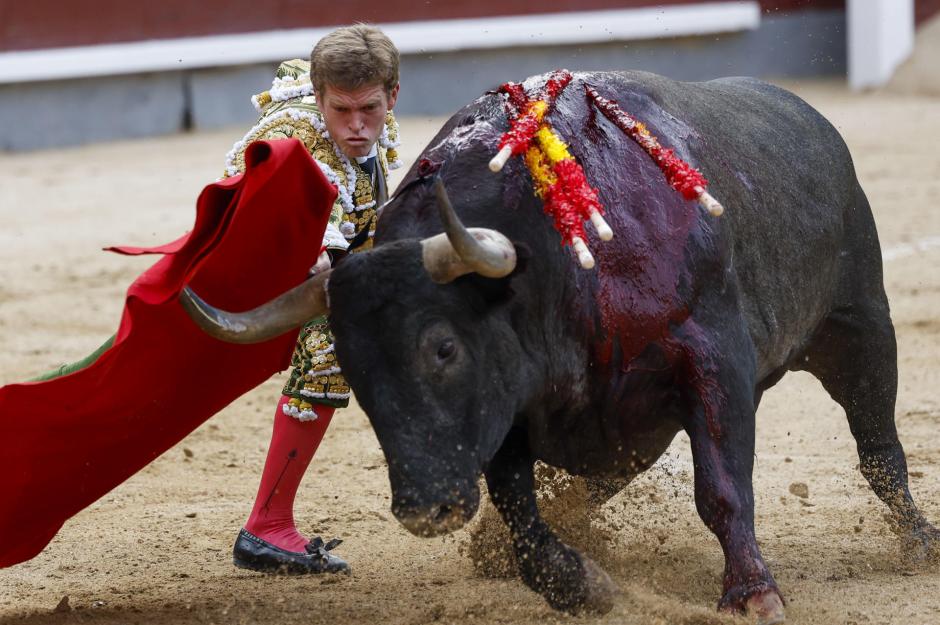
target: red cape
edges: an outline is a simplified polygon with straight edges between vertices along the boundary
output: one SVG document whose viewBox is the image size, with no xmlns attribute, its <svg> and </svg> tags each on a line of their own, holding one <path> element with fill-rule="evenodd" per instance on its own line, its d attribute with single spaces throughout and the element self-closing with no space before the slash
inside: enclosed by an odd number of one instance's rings
<svg viewBox="0 0 940 625">
<path fill-rule="evenodd" d="M 208 337 L 188 318 L 176 298 L 187 283 L 209 303 L 235 312 L 250 309 L 302 282 L 316 259 L 336 192 L 298 140 L 257 142 L 246 150 L 246 173 L 206 187 L 199 197 L 193 232 L 159 249 L 117 248 L 122 254 L 160 253 L 167 254 L 131 284 L 114 345 L 89 367 L 52 381 L 6 385 L 0 391 L 0 568 L 31 559 L 46 546 L 66 520 L 141 469 L 221 409 L 289 364 L 296 331 L 257 345 L 232 345 Z M 55 410 L 47 409 L 49 397 L 56 397 Z"/>
</svg>

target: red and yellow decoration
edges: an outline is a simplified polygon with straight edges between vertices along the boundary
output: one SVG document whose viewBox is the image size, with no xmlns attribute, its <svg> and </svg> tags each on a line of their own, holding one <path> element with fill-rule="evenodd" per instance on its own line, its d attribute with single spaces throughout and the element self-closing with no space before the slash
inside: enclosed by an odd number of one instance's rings
<svg viewBox="0 0 940 625">
<path fill-rule="evenodd" d="M 588 268 L 593 267 L 593 260 L 584 243 L 586 237 L 582 223 L 590 218 L 602 240 L 610 240 L 614 234 L 602 217 L 603 209 L 598 199 L 596 190 L 589 185 L 582 168 L 570 153 L 567 146 L 549 126 L 542 126 L 536 134 L 534 144 L 526 150 L 525 159 L 535 183 L 535 193 L 544 200 L 545 210 L 553 217 L 556 229 L 562 234 L 563 242 L 572 244 L 583 267 Z"/>
<path fill-rule="evenodd" d="M 706 190 L 708 182 L 699 171 L 675 155 L 672 149 L 664 148 L 648 130 L 645 125 L 621 109 L 615 101 L 604 98 L 593 88 L 586 85 L 585 90 L 599 110 L 613 123 L 645 150 L 659 167 L 672 187 L 683 195 L 684 199 L 697 201 L 714 216 L 720 216 L 724 209 Z"/>
<path fill-rule="evenodd" d="M 573 246 L 583 268 L 594 267 L 594 259 L 584 242 L 586 237 L 582 222 L 590 218 L 602 240 L 612 239 L 612 232 L 602 217 L 603 209 L 598 199 L 597 191 L 589 185 L 583 170 L 569 151 L 567 146 L 558 136 L 545 119 L 555 100 L 573 78 L 568 70 L 560 70 L 553 73 L 537 98 L 529 98 L 520 85 L 509 83 L 499 89 L 508 95 L 509 104 L 519 113 L 511 122 L 510 129 L 501 137 L 498 154 L 490 163 L 491 170 L 499 171 L 512 154 L 523 154 L 535 184 L 535 193 L 543 199 L 545 212 L 552 216 L 555 227 L 562 236 L 562 242 Z"/>
<path fill-rule="evenodd" d="M 515 115 L 510 121 L 510 129 L 500 138 L 498 154 L 489 163 L 491 171 L 499 172 L 512 155 L 523 155 L 533 180 L 536 195 L 543 200 L 545 212 L 552 216 L 556 230 L 561 234 L 563 244 L 572 244 L 584 269 L 594 267 L 594 259 L 585 243 L 584 221 L 590 219 L 602 240 L 611 240 L 613 232 L 603 218 L 603 208 L 598 199 L 597 190 L 590 186 L 583 170 L 546 118 L 558 96 L 572 80 L 572 74 L 566 70 L 558 70 L 552 74 L 539 94 L 534 97 L 528 95 L 521 84 L 507 83 L 500 87 L 499 92 L 507 95 L 507 103 Z M 587 94 L 606 117 L 645 150 L 661 170 L 671 186 L 688 200 L 696 200 L 714 216 L 722 215 L 723 207 L 706 191 L 707 181 L 699 171 L 675 155 L 672 149 L 664 148 L 643 124 L 621 109 L 615 101 L 604 98 L 592 87 L 585 85 Z"/>
</svg>

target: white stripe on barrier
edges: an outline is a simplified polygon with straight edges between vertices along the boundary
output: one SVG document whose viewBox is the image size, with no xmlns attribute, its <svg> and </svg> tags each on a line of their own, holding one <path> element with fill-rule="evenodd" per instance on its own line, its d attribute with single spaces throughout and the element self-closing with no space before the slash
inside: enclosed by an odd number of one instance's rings
<svg viewBox="0 0 940 625">
<path fill-rule="evenodd" d="M 760 7 L 756 1 L 737 1 L 615 10 L 573 12 L 471 19 L 433 20 L 379 24 L 396 44 L 403 55 L 475 49 L 591 43 L 712 34 L 758 28 L 760 21 Z M 0 84 L 209 67 L 233 66 L 308 57 L 314 43 L 335 27 L 329 27 L 143 41 L 124 43 L 0 53 Z"/>
<path fill-rule="evenodd" d="M 936 248 L 940 248 L 940 236 L 934 236 L 921 239 L 913 243 L 897 244 L 882 249 L 882 257 L 884 262 L 888 262 L 915 255 L 919 253 L 924 253 Z"/>
</svg>

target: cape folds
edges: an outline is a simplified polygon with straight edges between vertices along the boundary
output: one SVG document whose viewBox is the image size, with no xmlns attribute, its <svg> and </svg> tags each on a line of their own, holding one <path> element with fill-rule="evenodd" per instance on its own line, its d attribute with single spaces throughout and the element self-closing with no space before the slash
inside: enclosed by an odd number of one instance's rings
<svg viewBox="0 0 940 625">
<path fill-rule="evenodd" d="M 228 310 L 244 311 L 255 307 L 303 281 L 316 260 L 336 191 L 298 140 L 257 142 L 247 149 L 245 174 L 207 186 L 198 198 L 194 230 L 176 241 L 157 248 L 110 248 L 124 254 L 165 254 L 130 285 L 115 343 L 87 368 L 47 382 L 12 384 L 0 388 L 0 537 L 0 568 L 33 558 L 46 546 L 66 520 L 141 469 L 235 399 L 288 365 L 296 338 L 295 331 L 256 345 L 230 345 L 207 336 L 188 318 L 176 298 L 187 283 L 208 302 Z M 36 410 L 48 396 L 62 398 L 57 411 Z"/>
</svg>

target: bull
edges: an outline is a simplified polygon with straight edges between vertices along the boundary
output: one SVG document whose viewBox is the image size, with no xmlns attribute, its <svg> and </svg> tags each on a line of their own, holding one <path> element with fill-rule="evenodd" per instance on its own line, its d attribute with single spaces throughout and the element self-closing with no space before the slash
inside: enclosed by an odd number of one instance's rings
<svg viewBox="0 0 940 625">
<path fill-rule="evenodd" d="M 461 528 L 479 508 L 478 477 L 484 474 L 491 499 L 510 530 L 521 578 L 558 610 L 603 612 L 611 608 L 615 586 L 599 565 L 559 540 L 540 516 L 533 491 L 535 460 L 596 480 L 615 478 L 623 483 L 653 465 L 681 429 L 691 440 L 696 511 L 721 544 L 725 565 L 719 610 L 746 613 L 762 624 L 784 620 L 783 598 L 755 540 L 752 479 L 756 411 L 763 393 L 791 370 L 809 371 L 844 409 L 857 446 L 861 473 L 890 510 L 912 558 L 937 557 L 940 534 L 920 513 L 910 494 L 905 456 L 895 428 L 896 342 L 883 284 L 880 248 L 872 214 L 841 136 L 816 110 L 788 91 L 747 77 L 686 84 L 642 72 L 577 73 L 550 113 L 552 122 L 597 188 L 615 238 L 603 243 L 590 233 L 597 268 L 585 272 L 553 228 L 524 165 L 515 158 L 497 175 L 486 167 L 509 123 L 503 97 L 489 92 L 455 114 L 431 142 L 380 215 L 372 251 L 352 255 L 334 268 L 252 312 L 219 311 L 188 291 L 181 300 L 200 325 L 220 339 L 245 342 L 265 340 L 328 310 L 342 367 L 378 438 L 388 463 L 394 516 L 412 533 L 428 537 Z M 588 84 L 645 122 L 655 136 L 708 176 L 711 191 L 729 210 L 718 220 L 670 189 L 647 154 L 597 111 L 584 94 Z M 534 90 L 548 78 L 539 75 L 524 84 Z"/>
</svg>

